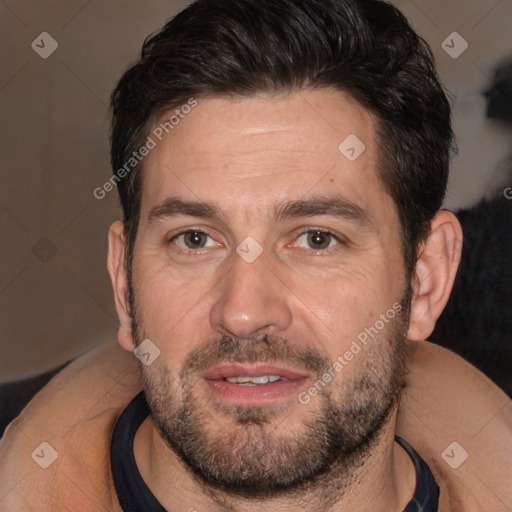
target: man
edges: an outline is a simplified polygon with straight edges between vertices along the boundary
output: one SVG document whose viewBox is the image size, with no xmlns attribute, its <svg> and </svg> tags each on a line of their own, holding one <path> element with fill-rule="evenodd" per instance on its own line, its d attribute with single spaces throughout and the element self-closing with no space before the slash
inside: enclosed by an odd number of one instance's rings
<svg viewBox="0 0 512 512">
<path fill-rule="evenodd" d="M 510 508 L 510 476 L 505 457 L 510 453 L 510 402 L 491 383 L 457 359 L 455 365 L 468 385 L 475 381 L 474 410 L 462 408 L 470 423 L 484 414 L 504 453 L 489 458 L 487 439 L 474 447 L 475 460 L 492 469 L 492 485 L 484 474 L 453 473 L 433 460 L 446 448 L 445 460 L 462 469 L 466 441 L 436 447 L 421 411 L 440 411 L 435 399 L 445 391 L 452 401 L 459 397 L 440 358 L 453 359 L 414 342 L 428 337 L 449 296 L 459 260 L 461 231 L 455 216 L 441 209 L 446 184 L 451 141 L 449 105 L 437 80 L 429 51 L 394 7 L 378 1 L 215 0 L 193 3 L 144 45 L 141 60 L 125 73 L 113 95 L 112 163 L 125 218 L 110 227 L 108 263 L 120 322 L 119 344 L 139 357 L 143 391 L 124 407 L 139 384 L 130 365 L 112 349 L 71 363 L 8 429 L 0 447 L 7 461 L 0 470 L 9 487 L 4 506 L 45 510 L 183 510 L 194 511 L 339 510 L 378 511 L 503 510 Z M 33 447 L 32 458 L 52 476 L 26 463 L 27 441 L 44 434 L 52 440 Z M 461 410 L 453 404 L 436 432 L 450 432 Z M 406 360 L 412 367 L 400 416 L 397 411 L 405 383 Z M 458 439 L 467 438 L 468 425 L 457 428 Z M 441 388 L 428 382 L 430 376 L 443 382 Z M 44 498 L 34 505 L 35 488 Z M 91 361 L 104 367 L 95 373 Z M 407 440 L 425 454 L 426 462 Z"/>
</svg>

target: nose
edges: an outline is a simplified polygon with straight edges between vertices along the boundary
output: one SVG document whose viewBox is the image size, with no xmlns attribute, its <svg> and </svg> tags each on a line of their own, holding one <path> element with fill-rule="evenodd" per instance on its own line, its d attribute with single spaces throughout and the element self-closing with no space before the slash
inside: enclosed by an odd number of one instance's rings
<svg viewBox="0 0 512 512">
<path fill-rule="evenodd" d="M 271 269 L 264 254 L 250 264 L 235 253 L 231 269 L 216 288 L 217 296 L 210 312 L 210 322 L 213 329 L 223 335 L 227 335 L 245 339 L 249 339 L 262 334 L 276 334 L 285 330 L 290 326 L 292 319 L 292 311 L 290 307 L 291 292 L 278 276 L 276 271 Z"/>
</svg>

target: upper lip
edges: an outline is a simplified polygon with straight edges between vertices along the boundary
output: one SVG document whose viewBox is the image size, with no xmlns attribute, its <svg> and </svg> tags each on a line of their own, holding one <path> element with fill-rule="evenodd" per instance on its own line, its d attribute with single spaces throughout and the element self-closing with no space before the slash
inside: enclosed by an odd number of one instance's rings
<svg viewBox="0 0 512 512">
<path fill-rule="evenodd" d="M 238 363 L 226 362 L 215 366 L 209 369 L 203 374 L 203 378 L 213 380 L 219 380 L 234 377 L 252 377 L 264 375 L 277 375 L 285 378 L 289 380 L 295 380 L 308 377 L 308 375 L 302 371 L 296 370 L 286 367 L 276 365 L 259 363 Z"/>
</svg>

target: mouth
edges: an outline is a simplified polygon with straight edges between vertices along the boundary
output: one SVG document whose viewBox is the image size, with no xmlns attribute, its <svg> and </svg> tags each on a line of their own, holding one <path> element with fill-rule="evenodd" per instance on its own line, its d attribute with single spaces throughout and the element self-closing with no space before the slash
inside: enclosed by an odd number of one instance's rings
<svg viewBox="0 0 512 512">
<path fill-rule="evenodd" d="M 202 376 L 209 389 L 217 398 L 229 403 L 239 405 L 263 405 L 283 399 L 300 391 L 311 379 L 309 375 L 303 372 L 280 366 L 257 363 L 248 364 L 232 363 L 223 363 L 208 370 Z"/>
</svg>

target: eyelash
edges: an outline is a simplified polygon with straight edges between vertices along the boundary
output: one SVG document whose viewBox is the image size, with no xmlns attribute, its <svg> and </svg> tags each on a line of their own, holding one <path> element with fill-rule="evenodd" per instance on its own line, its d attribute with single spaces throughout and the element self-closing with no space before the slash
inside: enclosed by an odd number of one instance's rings
<svg viewBox="0 0 512 512">
<path fill-rule="evenodd" d="M 184 229 L 174 234 L 167 240 L 166 245 L 170 245 L 179 237 L 188 233 L 197 232 L 205 235 L 214 240 L 214 238 L 207 232 L 202 229 L 193 227 L 191 228 Z M 186 249 L 175 244 L 177 249 L 181 254 L 190 255 L 201 255 L 202 253 L 201 249 L 205 249 L 206 248 L 192 249 Z"/>
<path fill-rule="evenodd" d="M 339 250 L 340 246 L 345 245 L 346 241 L 339 236 L 331 232 L 331 231 L 319 228 L 307 227 L 300 231 L 296 237 L 294 243 L 296 243 L 298 239 L 304 235 L 317 232 L 328 235 L 338 242 L 334 247 L 329 247 L 325 249 L 316 249 L 310 248 L 309 251 L 316 254 L 323 253 L 329 253 L 332 251 Z M 172 235 L 167 241 L 167 245 L 171 244 L 179 237 L 187 233 L 196 232 L 207 236 L 213 240 L 216 239 L 203 229 L 191 227 L 193 228 L 188 228 Z M 175 244 L 179 252 L 186 255 L 201 255 L 202 253 L 201 249 L 205 249 L 206 248 L 192 249 L 185 249 Z"/>
<path fill-rule="evenodd" d="M 307 234 L 314 233 L 321 233 L 329 236 L 340 244 L 343 242 L 341 241 L 340 237 L 328 230 L 319 228 L 313 228 L 306 228 L 301 231 L 296 238 L 297 241 L 300 237 L 301 237 Z M 323 249 L 325 250 L 320 250 L 323 252 L 329 249 Z"/>
</svg>

